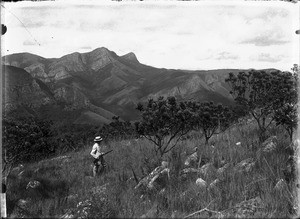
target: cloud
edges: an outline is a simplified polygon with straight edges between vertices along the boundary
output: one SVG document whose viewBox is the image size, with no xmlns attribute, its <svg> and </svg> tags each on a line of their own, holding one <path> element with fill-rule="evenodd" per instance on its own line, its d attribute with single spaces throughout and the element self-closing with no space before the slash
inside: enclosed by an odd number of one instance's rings
<svg viewBox="0 0 300 219">
<path fill-rule="evenodd" d="M 228 52 L 221 52 L 217 54 L 216 55 L 214 58 L 214 59 L 219 60 L 225 60 L 234 59 L 238 59 L 238 56 Z"/>
<path fill-rule="evenodd" d="M 260 53 L 258 56 L 254 57 L 250 57 L 250 59 L 254 61 L 265 62 L 269 62 L 274 63 L 282 61 L 285 57 L 284 55 L 280 55 L 272 56 L 268 53 Z"/>
<path fill-rule="evenodd" d="M 256 46 L 264 46 L 279 45 L 288 43 L 289 41 L 281 39 L 276 39 L 274 36 L 270 35 L 262 35 L 249 39 L 242 41 L 241 44 L 252 44 Z"/>
</svg>

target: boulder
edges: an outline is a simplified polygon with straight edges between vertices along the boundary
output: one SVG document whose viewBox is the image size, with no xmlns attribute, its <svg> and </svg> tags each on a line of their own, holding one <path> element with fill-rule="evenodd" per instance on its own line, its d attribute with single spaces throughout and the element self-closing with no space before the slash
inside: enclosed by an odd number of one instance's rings
<svg viewBox="0 0 300 219">
<path fill-rule="evenodd" d="M 24 165 L 21 164 L 11 170 L 11 174 L 14 175 L 19 175 L 23 170 L 24 172 Z"/>
<path fill-rule="evenodd" d="M 217 171 L 213 164 L 212 163 L 208 163 L 204 165 L 200 168 L 200 173 L 203 177 L 203 178 L 207 179 L 211 179 L 216 177 Z"/>
<path fill-rule="evenodd" d="M 283 192 L 287 187 L 287 185 L 284 179 L 280 179 L 276 184 L 274 188 L 276 192 Z"/>
<path fill-rule="evenodd" d="M 191 167 L 189 166 L 195 167 L 197 166 L 198 158 L 197 152 L 194 152 L 194 153 L 188 156 L 184 163 L 184 165 L 187 167 Z"/>
<path fill-rule="evenodd" d="M 262 152 L 266 153 L 270 153 L 275 151 L 277 149 L 278 145 L 278 141 L 276 136 L 272 136 L 270 137 L 262 143 Z"/>
<path fill-rule="evenodd" d="M 208 189 L 208 190 L 212 196 L 213 197 L 215 198 L 218 197 L 220 198 L 221 196 L 221 192 L 219 187 L 220 181 L 221 180 L 217 179 L 215 180 L 209 184 Z"/>
<path fill-rule="evenodd" d="M 142 179 L 135 187 L 135 189 L 141 188 L 142 187 L 150 189 L 152 189 L 160 187 L 162 188 L 165 187 L 170 177 L 169 175 L 170 171 L 170 170 L 168 167 L 168 163 L 166 162 L 162 162 L 162 165 L 156 168 L 147 176 Z"/>
<path fill-rule="evenodd" d="M 231 167 L 233 166 L 229 163 L 225 164 L 224 166 L 217 169 L 217 178 L 222 179 L 224 179 L 229 172 Z"/>
<path fill-rule="evenodd" d="M 235 165 L 234 170 L 238 173 L 247 173 L 251 172 L 254 168 L 255 164 L 255 162 L 253 158 L 248 158 L 242 161 Z"/>
<path fill-rule="evenodd" d="M 33 180 L 31 181 L 27 184 L 26 189 L 31 189 L 29 188 L 35 189 L 41 187 L 41 183 L 40 182 L 36 180 Z"/>
<path fill-rule="evenodd" d="M 205 190 L 207 188 L 207 184 L 206 181 L 201 178 L 198 178 L 196 181 L 196 183 L 197 187 L 201 190 Z"/>
</svg>

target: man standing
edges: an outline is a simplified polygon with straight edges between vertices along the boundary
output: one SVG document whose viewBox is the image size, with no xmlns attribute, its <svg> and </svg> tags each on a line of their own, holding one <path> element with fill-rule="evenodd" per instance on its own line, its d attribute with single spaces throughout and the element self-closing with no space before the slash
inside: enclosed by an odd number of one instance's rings
<svg viewBox="0 0 300 219">
<path fill-rule="evenodd" d="M 91 154 L 94 158 L 93 164 L 94 162 L 93 170 L 93 176 L 95 177 L 97 174 L 101 163 L 101 166 L 102 164 L 101 171 L 102 173 L 106 167 L 106 164 L 104 159 L 102 155 L 104 154 L 104 146 L 100 145 L 100 144 L 103 139 L 102 140 L 101 136 L 97 136 L 94 140 L 95 143 L 94 144 L 92 148 Z"/>
</svg>

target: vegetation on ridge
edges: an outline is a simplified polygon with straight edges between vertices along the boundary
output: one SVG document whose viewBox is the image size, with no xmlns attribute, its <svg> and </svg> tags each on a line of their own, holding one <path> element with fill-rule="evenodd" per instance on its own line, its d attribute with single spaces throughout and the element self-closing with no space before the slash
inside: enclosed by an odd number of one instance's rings
<svg viewBox="0 0 300 219">
<path fill-rule="evenodd" d="M 297 108 L 296 75 L 292 73 L 275 71 L 271 73 L 253 71 L 248 73 L 231 74 L 228 79 L 237 103 L 243 110 L 239 115 L 234 109 L 211 103 L 201 103 L 193 101 L 178 102 L 175 97 L 152 99 L 144 106 L 139 104 L 137 108 L 141 113 L 141 119 L 134 124 L 116 117 L 112 123 L 101 128 L 91 127 L 78 133 L 86 136 L 86 142 L 79 142 L 83 145 L 59 157 L 45 159 L 41 154 L 39 162 L 26 163 L 31 156 L 37 156 L 39 146 L 46 150 L 44 155 L 48 155 L 48 150 L 54 151 L 56 143 L 49 140 L 54 139 L 56 132 L 49 132 L 50 123 L 33 120 L 20 122 L 5 120 L 4 133 L 4 146 L 11 155 L 16 151 L 27 152 L 18 162 L 23 162 L 24 166 L 15 167 L 7 179 L 8 214 L 12 217 L 18 217 L 22 214 L 28 217 L 105 217 L 187 217 L 198 216 L 195 212 L 200 211 L 202 217 L 290 217 L 296 213 L 295 201 L 297 197 L 295 177 L 295 150 L 297 146 L 292 140 Z M 100 133 L 111 137 L 106 141 L 107 149 L 114 149 L 113 153 L 107 155 L 108 171 L 97 179 L 92 177 L 90 150 L 92 137 Z M 161 161 L 166 161 L 169 172 L 166 180 L 162 179 L 159 183 L 137 189 L 137 184 L 156 168 L 161 165 Z M 195 165 L 184 162 L 194 152 L 196 147 L 199 155 Z M 267 83 L 267 79 L 272 81 L 272 85 Z M 281 94 L 277 89 L 284 89 Z M 61 155 L 61 150 L 55 150 Z M 39 141 L 45 141 L 44 145 Z"/>
</svg>

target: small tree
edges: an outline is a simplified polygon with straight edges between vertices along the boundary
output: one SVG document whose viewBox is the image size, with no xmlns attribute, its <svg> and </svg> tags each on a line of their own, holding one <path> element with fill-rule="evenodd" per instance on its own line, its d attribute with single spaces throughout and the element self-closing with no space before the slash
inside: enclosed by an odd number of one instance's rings
<svg viewBox="0 0 300 219">
<path fill-rule="evenodd" d="M 112 122 L 108 124 L 106 124 L 101 128 L 100 133 L 104 136 L 108 138 L 116 138 L 120 139 L 129 138 L 133 137 L 136 133 L 135 132 L 134 126 L 131 122 L 127 121 L 121 121 L 119 116 L 114 116 Z"/>
<path fill-rule="evenodd" d="M 295 75 L 289 72 L 273 71 L 269 72 L 252 70 L 248 73 L 240 72 L 235 76 L 232 72 L 225 80 L 231 87 L 231 93 L 234 97 L 237 104 L 244 107 L 247 112 L 251 114 L 258 124 L 259 130 L 259 137 L 260 141 L 265 140 L 267 129 L 275 119 L 275 112 L 285 106 L 286 104 L 291 103 L 297 94 L 295 87 Z"/>
<path fill-rule="evenodd" d="M 205 139 L 205 143 L 207 146 L 209 140 L 214 134 L 218 134 L 224 131 L 228 128 L 230 124 L 231 114 L 229 108 L 224 106 L 221 104 L 215 104 L 212 102 L 205 102 L 201 103 L 198 103 L 193 105 L 194 112 L 196 109 L 196 118 L 195 116 L 194 126 L 198 129 L 199 129 L 203 132 Z"/>
<path fill-rule="evenodd" d="M 294 92 L 293 92 L 289 102 L 284 105 L 280 108 L 275 111 L 275 115 L 274 116 L 276 124 L 284 127 L 288 133 L 290 138 L 290 141 L 292 141 L 294 130 L 297 128 L 298 116 L 297 112 L 298 108 L 298 103 L 297 105 L 298 99 L 297 84 L 298 81 L 299 67 L 296 63 L 291 70 L 293 71 L 294 82 L 295 82 L 294 88 Z"/>
<path fill-rule="evenodd" d="M 177 144 L 180 138 L 187 134 L 191 130 L 192 126 L 192 122 L 193 114 L 184 102 L 178 103 L 174 97 L 169 97 L 166 99 L 163 97 L 159 97 L 157 100 L 149 99 L 148 104 L 144 107 L 140 102 L 136 108 L 142 113 L 140 121 L 135 123 L 136 127 L 137 133 L 143 136 L 147 139 L 155 144 L 155 149 L 156 155 L 158 152 L 161 157 L 166 153 L 173 149 Z"/>
</svg>

